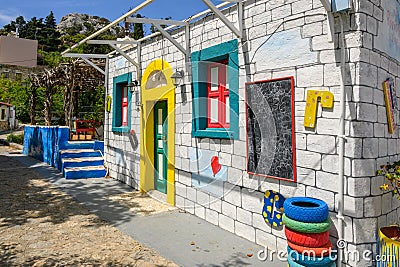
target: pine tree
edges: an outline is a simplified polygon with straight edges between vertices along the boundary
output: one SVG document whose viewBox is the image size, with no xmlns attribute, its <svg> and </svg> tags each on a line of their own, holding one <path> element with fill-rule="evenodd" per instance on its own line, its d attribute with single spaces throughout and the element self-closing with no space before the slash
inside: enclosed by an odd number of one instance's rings
<svg viewBox="0 0 400 267">
<path fill-rule="evenodd" d="M 58 50 L 59 46 L 61 43 L 60 38 L 61 36 L 59 32 L 57 31 L 56 26 L 57 26 L 55 18 L 53 12 L 51 11 L 49 15 L 45 18 L 45 21 L 43 25 L 44 28 L 41 31 L 41 36 L 46 37 L 41 40 L 41 44 L 43 45 L 43 50 L 47 52 L 53 52 Z"/>
<path fill-rule="evenodd" d="M 137 23 L 135 23 L 133 29 L 133 38 L 136 40 L 143 38 L 144 36 L 143 24 Z M 137 13 L 136 18 L 142 18 L 142 17 L 139 13 L 138 15 Z"/>
</svg>

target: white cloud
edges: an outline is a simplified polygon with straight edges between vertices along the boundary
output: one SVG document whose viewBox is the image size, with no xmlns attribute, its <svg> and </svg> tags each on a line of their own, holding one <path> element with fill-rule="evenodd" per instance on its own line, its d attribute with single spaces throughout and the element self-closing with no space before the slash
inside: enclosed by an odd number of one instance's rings
<svg viewBox="0 0 400 267">
<path fill-rule="evenodd" d="M 17 12 L 9 12 L 6 10 L 0 10 L 0 26 L 4 26 L 5 24 L 9 24 L 11 21 L 16 19 L 19 15 L 18 16 Z"/>
</svg>

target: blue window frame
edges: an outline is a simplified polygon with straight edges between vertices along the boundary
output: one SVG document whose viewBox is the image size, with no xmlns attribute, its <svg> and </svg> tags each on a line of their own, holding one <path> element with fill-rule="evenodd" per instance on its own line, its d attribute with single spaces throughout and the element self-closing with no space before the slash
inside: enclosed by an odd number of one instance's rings
<svg viewBox="0 0 400 267">
<path fill-rule="evenodd" d="M 131 81 L 132 75 L 131 73 L 127 73 L 113 78 L 113 108 L 112 127 L 112 131 L 117 132 L 129 132 L 131 123 L 131 94 L 130 90 L 127 90 L 126 85 Z M 128 102 L 126 108 L 126 101 Z"/>
<path fill-rule="evenodd" d="M 193 103 L 192 136 L 202 138 L 239 139 L 239 99 L 238 92 L 239 88 L 238 40 L 233 40 L 195 52 L 191 54 L 193 82 Z M 221 61 L 227 61 L 227 72 L 226 83 L 229 84 L 229 99 L 230 105 L 229 118 L 230 116 L 229 128 L 209 128 L 209 101 L 208 97 L 209 79 L 209 65 Z"/>
</svg>

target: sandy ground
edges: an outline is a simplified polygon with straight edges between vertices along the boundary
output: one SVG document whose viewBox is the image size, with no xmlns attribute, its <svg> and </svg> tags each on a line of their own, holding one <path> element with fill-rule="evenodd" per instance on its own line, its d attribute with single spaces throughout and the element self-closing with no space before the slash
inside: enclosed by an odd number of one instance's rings
<svg viewBox="0 0 400 267">
<path fill-rule="evenodd" d="M 10 148 L 0 145 L 0 266 L 152 266 L 176 266 L 175 264 L 162 257 L 155 251 L 145 247 L 88 211 L 84 206 L 76 202 L 69 196 L 41 177 L 34 171 L 22 165 L 17 161 L 4 155 Z M 135 194 L 115 196 L 116 200 L 127 199 L 134 201 Z M 150 207 L 148 212 L 145 208 L 143 213 L 151 213 L 154 207 Z"/>
</svg>

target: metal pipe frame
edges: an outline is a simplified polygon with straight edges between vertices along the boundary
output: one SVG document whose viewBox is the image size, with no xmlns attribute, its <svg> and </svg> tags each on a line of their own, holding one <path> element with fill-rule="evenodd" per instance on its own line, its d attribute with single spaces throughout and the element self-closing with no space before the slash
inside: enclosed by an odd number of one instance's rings
<svg viewBox="0 0 400 267">
<path fill-rule="evenodd" d="M 241 38 L 243 34 L 240 30 L 241 29 L 236 28 L 231 21 L 229 21 L 225 15 L 209 0 L 202 0 L 209 8 L 209 9 L 213 11 L 218 18 L 235 34 L 238 38 Z M 243 7 L 243 5 L 238 5 L 238 8 L 241 7 Z M 238 3 L 242 1 L 234 1 Z M 240 13 L 241 13 L 238 9 L 238 15 Z M 239 26 L 241 22 L 242 21 L 239 21 Z"/>
<path fill-rule="evenodd" d="M 175 25 L 186 26 L 187 23 L 183 21 L 172 20 L 158 19 L 140 18 L 139 18 L 130 17 L 125 19 L 126 22 L 134 23 L 149 24 L 168 25 Z"/>
<path fill-rule="evenodd" d="M 154 1 L 155 0 L 146 0 L 122 16 L 112 22 L 103 28 L 90 35 L 71 47 L 61 53 L 62 55 L 67 53 L 73 49 L 83 44 L 109 29 L 125 19 L 126 18 L 132 15 Z"/>
<path fill-rule="evenodd" d="M 206 10 L 201 12 L 187 19 L 183 20 L 183 22 L 185 22 L 189 23 L 194 20 L 213 12 L 212 10 L 208 9 Z M 142 38 L 137 41 L 142 42 L 160 35 L 162 33 L 158 32 L 156 32 L 154 33 L 149 35 Z M 218 9 L 225 7 L 229 5 L 232 5 L 232 2 L 230 0 L 226 0 L 226 2 L 224 2 L 216 6 Z M 171 30 L 178 27 L 176 25 L 172 25 L 165 28 L 163 29 L 166 31 Z M 108 55 L 112 56 L 115 52 L 114 50 L 112 53 L 111 51 Z M 126 49 L 128 47 L 126 46 L 124 47 L 122 47 L 122 49 Z M 236 0 L 231 0 L 234 1 Z"/>
</svg>

